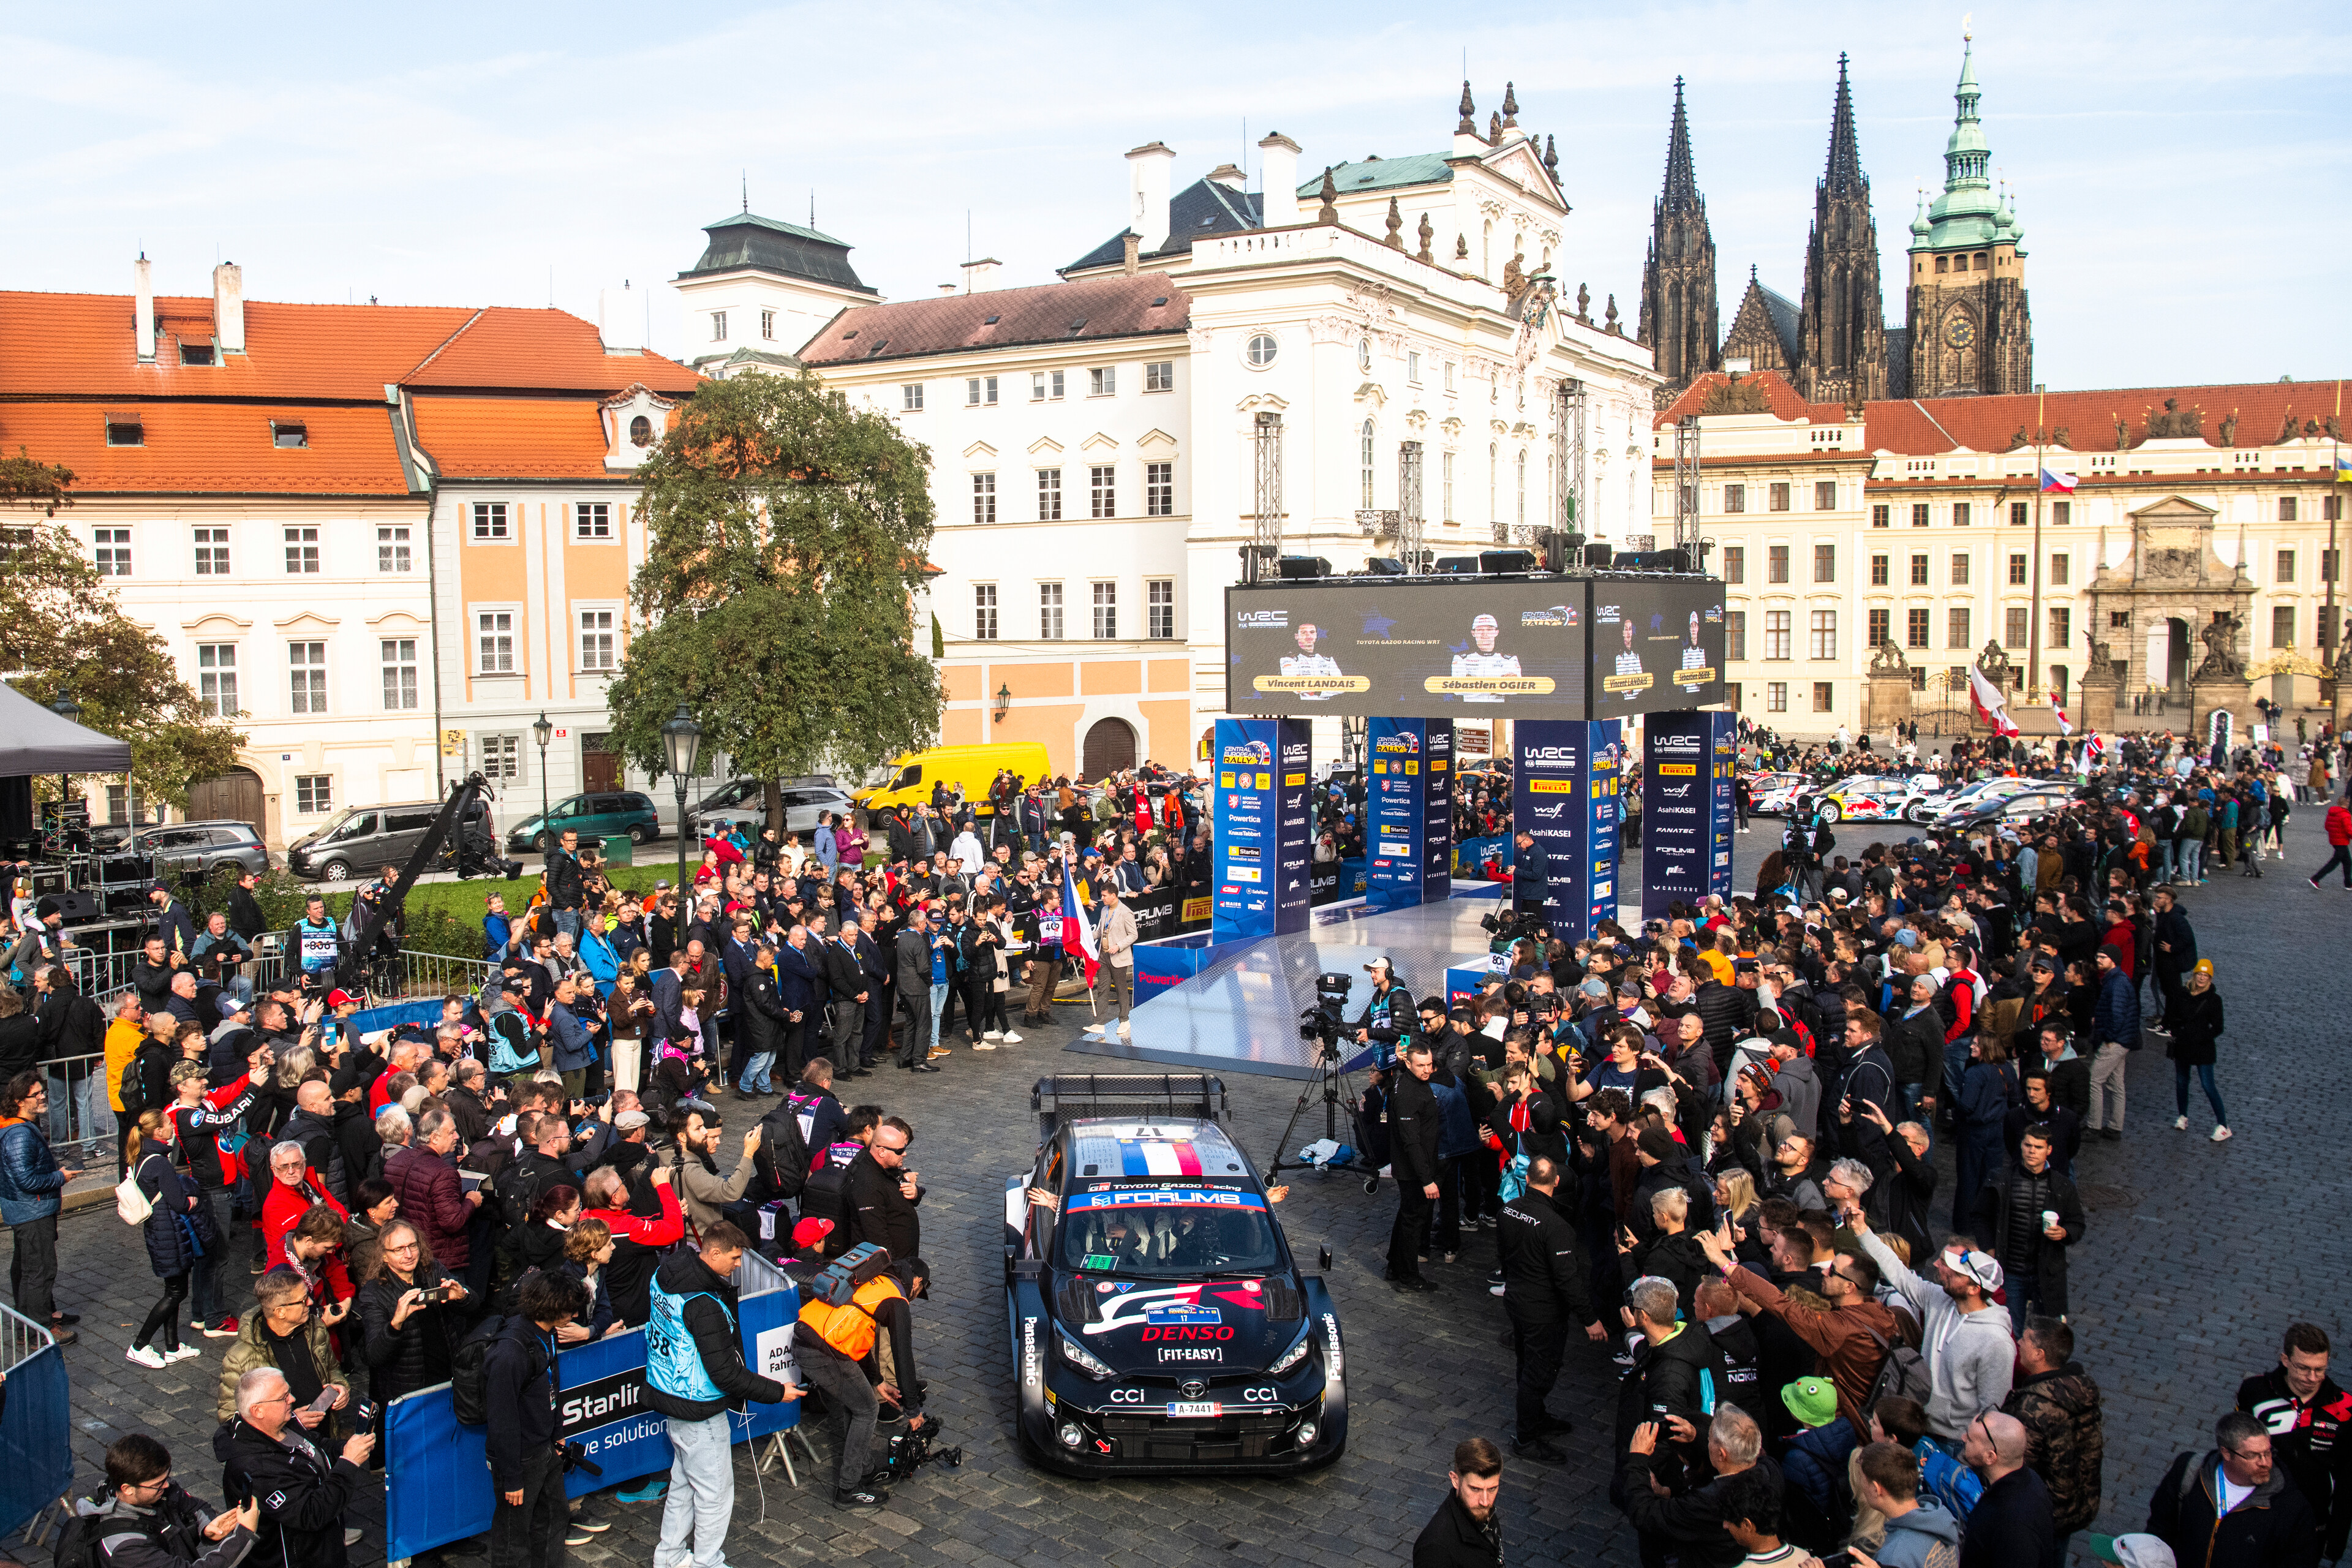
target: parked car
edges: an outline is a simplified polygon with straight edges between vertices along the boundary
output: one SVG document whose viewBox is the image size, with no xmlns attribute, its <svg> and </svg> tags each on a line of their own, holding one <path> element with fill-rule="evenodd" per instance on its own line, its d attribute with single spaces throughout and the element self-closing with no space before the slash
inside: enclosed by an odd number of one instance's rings
<svg viewBox="0 0 2352 1568">
<path fill-rule="evenodd" d="M 1793 772 L 1764 771 L 1748 775 L 1751 816 L 1786 816 L 1792 808 L 1797 796 L 1807 789 L 1807 775 Z"/>
<path fill-rule="evenodd" d="M 1952 812 L 2005 799 L 2034 787 L 2036 781 L 2028 778 L 2002 776 L 1972 782 L 1941 794 L 1930 795 L 1925 803 L 1928 815 L 1924 820 L 1935 821 Z"/>
<path fill-rule="evenodd" d="M 344 808 L 320 827 L 289 844 L 285 868 L 304 879 L 338 881 L 371 876 L 384 865 L 404 865 L 421 844 L 443 808 L 442 801 L 424 801 Z M 449 856 L 452 846 L 444 843 L 443 855 Z"/>
<path fill-rule="evenodd" d="M 168 824 L 139 830 L 129 839 L 131 852 L 152 857 L 156 878 L 204 879 L 223 866 L 233 865 L 257 872 L 269 869 L 269 854 L 251 825 L 243 822 L 211 821 Z"/>
<path fill-rule="evenodd" d="M 1908 779 L 1865 776 L 1847 779 L 1823 794 L 1821 813 L 1828 822 L 1906 820 L 1924 823 L 1928 818 L 1920 813 L 1927 795 Z"/>
<path fill-rule="evenodd" d="M 554 847 L 564 831 L 575 831 L 583 844 L 591 844 L 608 837 L 627 837 L 633 844 L 645 844 L 660 837 L 661 829 L 655 804 L 648 795 L 632 790 L 578 795 L 556 801 L 543 818 L 537 813 L 524 818 L 509 832 L 507 842 L 509 853 L 544 852 Z"/>
<path fill-rule="evenodd" d="M 713 814 L 722 815 L 731 821 L 758 823 L 764 815 L 765 780 L 739 778 L 727 782 L 688 806 L 686 822 L 689 831 L 700 833 L 702 817 Z M 805 831 L 814 826 L 816 809 L 842 809 L 828 800 L 814 804 L 803 801 L 804 810 L 795 811 L 795 795 L 814 792 L 839 797 L 845 805 L 849 798 L 830 774 L 802 775 L 779 781 L 785 798 L 786 821 L 782 831 Z"/>
<path fill-rule="evenodd" d="M 2031 788 L 1948 812 L 1937 819 L 1936 826 L 1966 831 L 2001 826 L 2019 826 L 2065 809 L 2090 792 L 2082 786 L 2032 780 Z"/>
</svg>

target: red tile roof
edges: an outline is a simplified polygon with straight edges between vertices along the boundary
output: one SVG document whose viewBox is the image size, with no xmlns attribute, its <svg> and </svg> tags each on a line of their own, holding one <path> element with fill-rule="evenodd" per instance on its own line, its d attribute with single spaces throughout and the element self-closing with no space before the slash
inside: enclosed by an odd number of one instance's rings
<svg viewBox="0 0 2352 1568">
<path fill-rule="evenodd" d="M 1152 272 L 858 307 L 843 311 L 800 351 L 798 357 L 809 365 L 837 365 L 864 361 L 888 361 L 1005 345 L 1088 341 L 1182 331 L 1188 324 L 1190 299 L 1165 273 Z"/>
<path fill-rule="evenodd" d="M 461 330 L 397 378 L 415 387 L 454 387 L 615 393 L 639 382 L 658 394 L 691 394 L 701 380 L 693 371 L 661 355 L 643 351 L 607 354 L 593 324 L 558 310 L 491 307 L 479 311 Z"/>
<path fill-rule="evenodd" d="M 373 406 L 243 405 L 122 399 L 66 403 L 0 402 L 0 450 L 25 450 L 44 461 L 62 464 L 76 474 L 72 493 L 179 493 L 405 496 L 409 493 L 388 406 L 380 400 Z M 106 444 L 107 419 L 134 414 L 142 425 L 143 446 L 117 447 Z M 271 419 L 304 425 L 309 445 L 297 449 L 274 445 Z"/>
<path fill-rule="evenodd" d="M 2067 438 L 2053 453 L 2070 461 L 2079 454 L 2116 452 L 2117 422 L 2125 426 L 2126 450 L 2147 440 L 2150 415 L 2162 416 L 2169 399 L 2179 412 L 2201 411 L 2203 439 L 2219 448 L 2223 420 L 2235 414 L 2235 447 L 2274 445 L 2291 411 L 2299 435 L 2308 421 L 2324 429 L 2337 405 L 2337 382 L 2273 383 L 2055 391 L 2042 398 L 2028 394 L 1872 402 L 1866 405 L 1863 449 L 1919 456 L 1954 451 L 2002 452 L 2012 450 L 2021 431 L 2030 439 L 2037 426 Z M 1779 374 L 1764 370 L 1747 379 L 1762 384 L 1777 417 L 1817 425 L 1843 424 L 1844 407 L 1836 404 L 1806 405 Z M 1728 378 L 1719 372 L 1698 377 L 1654 422 L 1660 428 L 1697 411 L 1707 392 Z"/>
<path fill-rule="evenodd" d="M 453 479 L 608 479 L 627 477 L 627 470 L 608 470 L 604 465 L 607 446 L 598 401 L 579 396 L 569 399 L 421 395 L 415 400 L 416 438 L 444 477 Z"/>
</svg>

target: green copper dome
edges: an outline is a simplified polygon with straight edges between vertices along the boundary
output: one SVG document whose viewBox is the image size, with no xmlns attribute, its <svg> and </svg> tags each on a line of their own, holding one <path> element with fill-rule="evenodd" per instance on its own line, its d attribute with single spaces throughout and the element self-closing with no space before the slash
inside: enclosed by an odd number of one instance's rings
<svg viewBox="0 0 2352 1568">
<path fill-rule="evenodd" d="M 1972 39 L 1964 40 L 1964 58 L 1955 92 L 1956 118 L 1946 153 L 1947 176 L 1944 190 L 1927 207 L 1925 225 L 1914 221 L 1912 251 L 1957 249 L 2012 242 L 2016 233 L 2011 216 L 1994 191 L 1989 175 L 1990 153 L 1979 114 L 1979 89 L 1973 72 Z"/>
</svg>

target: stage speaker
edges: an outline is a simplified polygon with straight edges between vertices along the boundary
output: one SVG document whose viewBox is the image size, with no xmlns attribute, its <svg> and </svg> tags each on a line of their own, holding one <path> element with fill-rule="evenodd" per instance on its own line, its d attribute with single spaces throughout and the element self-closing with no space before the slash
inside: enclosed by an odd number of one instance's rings
<svg viewBox="0 0 2352 1568">
<path fill-rule="evenodd" d="M 64 889 L 51 895 L 58 899 L 64 924 L 70 926 L 98 920 L 100 913 L 94 895 L 84 889 Z"/>
<path fill-rule="evenodd" d="M 1480 572 L 1494 574 L 1531 573 L 1536 570 L 1538 560 L 1533 552 L 1518 549 L 1482 551 L 1478 557 Z"/>
<path fill-rule="evenodd" d="M 1368 574 L 1374 576 L 1401 576 L 1404 574 L 1404 563 L 1398 557 L 1367 557 L 1366 567 Z"/>
<path fill-rule="evenodd" d="M 1438 574 L 1476 574 L 1480 569 L 1478 557 L 1474 555 L 1436 556 L 1434 563 L 1434 572 Z"/>
<path fill-rule="evenodd" d="M 1318 579 L 1331 576 L 1332 569 L 1328 560 L 1318 556 L 1285 555 L 1279 559 L 1277 565 L 1279 576 L 1286 580 Z"/>
<path fill-rule="evenodd" d="M 1592 542 L 1584 547 L 1584 564 L 1589 568 L 1606 568 L 1611 565 L 1612 558 L 1612 548 L 1608 542 Z"/>
</svg>

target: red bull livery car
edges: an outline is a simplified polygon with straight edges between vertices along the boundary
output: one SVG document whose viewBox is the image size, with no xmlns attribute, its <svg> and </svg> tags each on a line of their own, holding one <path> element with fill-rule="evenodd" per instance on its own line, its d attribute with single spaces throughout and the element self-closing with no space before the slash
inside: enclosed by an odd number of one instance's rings
<svg viewBox="0 0 2352 1568">
<path fill-rule="evenodd" d="M 1005 1182 L 1007 1320 L 1017 1388 L 1016 1434 L 1032 1457 L 1050 1468 L 1078 1475 L 1300 1472 L 1329 1463 L 1344 1451 L 1347 1422 L 1342 1340 L 1338 1318 L 1320 1275 L 1301 1272 L 1249 1161 L 1216 1120 L 1223 1089 L 1213 1078 L 1182 1074 L 1067 1077 L 1040 1080 L 1035 1095 L 1043 1142 L 1034 1166 Z"/>
</svg>

